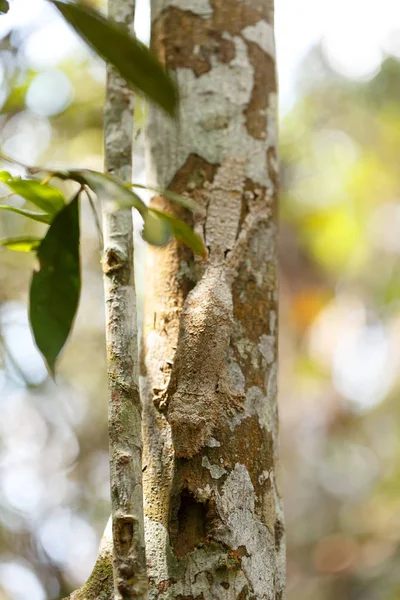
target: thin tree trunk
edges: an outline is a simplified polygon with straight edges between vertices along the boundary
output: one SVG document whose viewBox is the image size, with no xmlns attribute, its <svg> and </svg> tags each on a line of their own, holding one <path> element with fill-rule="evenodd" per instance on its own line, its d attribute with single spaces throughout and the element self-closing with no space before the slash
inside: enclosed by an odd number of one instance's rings
<svg viewBox="0 0 400 600">
<path fill-rule="evenodd" d="M 285 553 L 282 510 L 278 484 L 277 347 L 277 275 L 276 248 L 277 178 L 276 83 L 272 0 L 152 0 L 152 45 L 159 59 L 175 73 L 181 92 L 180 122 L 172 123 L 157 111 L 150 110 L 148 133 L 151 183 L 190 195 L 201 207 L 193 222 L 209 250 L 206 261 L 196 261 L 190 251 L 174 241 L 164 250 L 150 249 L 147 263 L 142 386 L 144 405 L 144 473 L 146 545 L 152 599 L 284 599 Z M 191 222 L 185 211 L 158 197 L 155 202 Z"/>
<path fill-rule="evenodd" d="M 133 232 L 132 212 L 129 208 L 110 213 L 103 205 L 103 220 L 104 252 L 102 261 L 104 276 L 106 315 L 106 332 L 109 396 L 109 436 L 112 515 L 101 542 L 98 558 L 90 578 L 82 588 L 71 595 L 71 599 L 98 600 L 140 600 L 147 596 L 147 580 L 145 554 L 142 479 L 141 409 L 138 379 L 138 353 L 136 299 L 134 279 Z M 113 175 L 123 182 L 131 182 L 133 129 L 133 92 L 115 70 L 108 64 L 104 121 L 105 159 L 105 172 Z M 133 27 L 135 4 L 134 0 L 109 0 L 109 17 L 125 26 L 133 36 Z"/>
<path fill-rule="evenodd" d="M 108 213 L 106 207 L 103 211 L 104 246 L 103 265 L 106 308 L 106 332 L 109 390 L 109 429 L 113 548 L 114 595 L 116 600 L 127 600 L 145 597 L 147 589 L 144 537 L 142 478 L 141 407 L 138 380 L 138 349 L 133 250 L 133 229 L 132 214 L 130 208 Z M 125 182 L 131 182 L 133 126 L 133 93 L 126 83 L 112 67 L 108 66 L 104 125 L 105 135 L 105 171 Z M 109 16 L 130 29 L 133 35 L 134 0 L 109 0 Z"/>
</svg>

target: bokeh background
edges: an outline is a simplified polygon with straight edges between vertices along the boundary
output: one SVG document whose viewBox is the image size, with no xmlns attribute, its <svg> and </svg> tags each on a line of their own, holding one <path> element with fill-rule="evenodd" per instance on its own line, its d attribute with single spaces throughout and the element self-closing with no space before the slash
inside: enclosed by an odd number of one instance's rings
<svg viewBox="0 0 400 600">
<path fill-rule="evenodd" d="M 280 231 L 281 294 L 280 377 L 281 448 L 288 538 L 288 600 L 395 600 L 400 598 L 400 374 L 400 2 L 389 0 L 276 0 L 278 61 L 280 81 L 281 226 Z M 92 567 L 109 509 L 103 298 L 99 240 L 89 209 L 83 206 L 83 295 L 76 324 L 59 366 L 57 385 L 50 381 L 29 333 L 26 304 L 33 257 L 0 249 L 0 600 L 40 600 L 61 598 L 85 580 Z M 102 104 L 104 96 L 104 66 L 84 46 L 44 0 L 14 0 L 10 12 L 0 18 L 0 148 L 25 163 L 102 168 Z M 36 232 L 41 226 L 4 212 L 0 216 L 0 237 Z M 148 4 L 138 1 L 137 33 L 144 40 L 148 39 Z M 138 135 L 135 157 L 135 181 L 144 182 L 142 135 Z M 139 296 L 143 293 L 143 248 L 138 244 L 137 281 Z M 137 121 L 141 126 L 146 115 L 142 104 L 138 104 Z M 105 3 L 92 2 L 103 10 Z"/>
</svg>

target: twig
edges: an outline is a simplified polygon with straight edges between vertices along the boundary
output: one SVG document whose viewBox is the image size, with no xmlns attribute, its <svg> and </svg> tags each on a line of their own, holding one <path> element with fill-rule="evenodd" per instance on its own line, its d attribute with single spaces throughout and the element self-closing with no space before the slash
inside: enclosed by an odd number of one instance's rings
<svg viewBox="0 0 400 600">
<path fill-rule="evenodd" d="M 136 297 L 134 282 L 133 227 L 131 207 L 111 212 L 103 208 L 103 225 L 104 245 L 103 266 L 106 304 L 106 334 L 109 388 L 109 438 L 112 517 L 114 594 L 115 600 L 144 600 L 147 592 L 147 575 L 145 554 L 142 480 L 141 402 L 139 393 Z M 125 183 L 131 182 L 133 131 L 133 91 L 114 69 L 108 64 L 105 110 L 104 114 L 105 172 L 115 176 Z M 109 0 L 109 16 L 133 32 L 134 0 Z"/>
</svg>

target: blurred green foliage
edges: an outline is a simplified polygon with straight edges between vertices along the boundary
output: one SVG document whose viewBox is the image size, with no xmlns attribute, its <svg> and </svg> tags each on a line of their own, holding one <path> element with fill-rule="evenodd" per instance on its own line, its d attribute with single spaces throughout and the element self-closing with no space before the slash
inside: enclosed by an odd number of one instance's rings
<svg viewBox="0 0 400 600">
<path fill-rule="evenodd" d="M 356 82 L 341 77 L 330 69 L 320 49 L 316 47 L 306 59 L 299 81 L 300 98 L 281 124 L 282 195 L 281 210 L 281 385 L 280 389 L 284 490 L 288 535 L 288 598 L 322 600 L 334 599 L 393 600 L 400 597 L 399 480 L 400 424 L 397 397 L 399 393 L 400 254 L 400 184 L 398 157 L 400 150 L 400 61 L 388 57 L 382 64 L 380 72 L 370 81 Z"/>
</svg>

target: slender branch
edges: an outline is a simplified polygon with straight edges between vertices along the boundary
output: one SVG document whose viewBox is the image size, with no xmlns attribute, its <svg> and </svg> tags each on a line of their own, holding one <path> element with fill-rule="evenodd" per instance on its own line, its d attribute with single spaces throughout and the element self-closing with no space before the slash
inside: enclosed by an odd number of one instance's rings
<svg viewBox="0 0 400 600">
<path fill-rule="evenodd" d="M 116 212 L 109 212 L 108 206 L 103 206 L 103 224 L 104 246 L 103 264 L 106 312 L 106 332 L 109 386 L 109 429 L 112 518 L 114 591 L 115 600 L 143 599 L 146 595 L 147 581 L 145 556 L 142 478 L 141 406 L 138 381 L 138 360 L 136 306 L 136 297 L 134 283 L 133 242 L 133 225 L 131 209 L 122 209 Z M 117 176 L 122 182 L 131 182 L 133 126 L 133 92 L 115 70 L 108 64 L 104 123 L 105 155 L 105 172 Z M 133 35 L 134 0 L 109 0 L 109 16 L 127 28 Z"/>
</svg>

